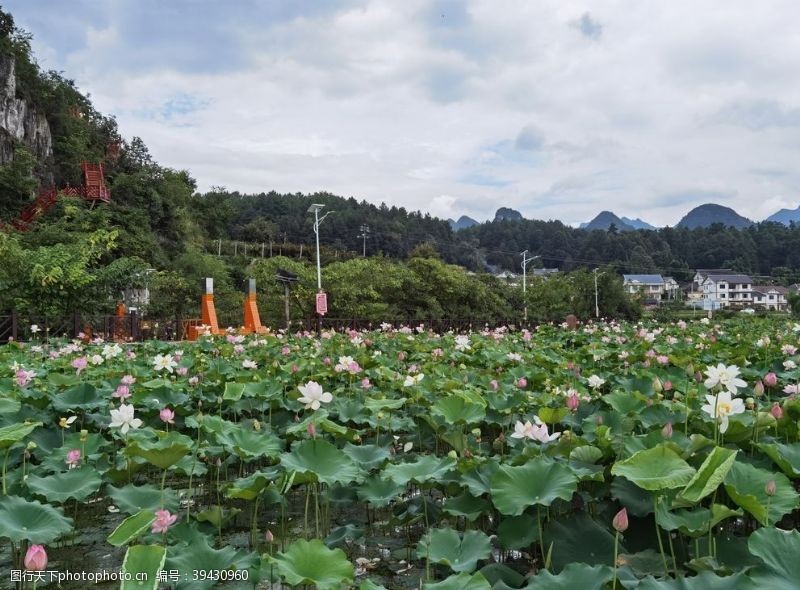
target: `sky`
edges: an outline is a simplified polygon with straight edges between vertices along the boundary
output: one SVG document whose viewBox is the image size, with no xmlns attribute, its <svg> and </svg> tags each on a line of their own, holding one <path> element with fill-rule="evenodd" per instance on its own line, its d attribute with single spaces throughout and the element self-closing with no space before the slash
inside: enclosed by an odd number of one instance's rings
<svg viewBox="0 0 800 590">
<path fill-rule="evenodd" d="M 19 26 L 34 34 L 33 46 L 42 68 L 60 70 L 90 96 L 99 111 L 116 116 L 124 137 L 141 136 L 161 165 L 189 170 L 202 191 L 216 185 L 243 192 L 330 192 L 455 218 L 465 214 L 483 222 L 502 206 L 514 208 L 528 218 L 558 219 L 570 224 L 589 220 L 603 209 L 659 225 L 675 224 L 690 208 L 709 201 L 727 205 L 755 221 L 800 204 L 800 37 L 795 26 L 800 10 L 795 0 L 671 0 L 667 2 L 610 0 L 274 0 L 4 0 Z"/>
</svg>

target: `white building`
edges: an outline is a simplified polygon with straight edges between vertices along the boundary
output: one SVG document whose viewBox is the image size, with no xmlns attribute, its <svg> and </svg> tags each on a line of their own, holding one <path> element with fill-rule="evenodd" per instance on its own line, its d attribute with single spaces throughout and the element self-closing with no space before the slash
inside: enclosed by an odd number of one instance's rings
<svg viewBox="0 0 800 590">
<path fill-rule="evenodd" d="M 665 282 L 663 276 L 656 274 L 623 274 L 623 286 L 626 292 L 631 295 L 639 295 L 647 302 L 660 301 L 665 293 Z"/>
<path fill-rule="evenodd" d="M 708 274 L 701 285 L 704 302 L 712 302 L 712 308 L 718 304 L 720 308 L 732 307 L 745 307 L 753 305 L 752 278 L 743 274 Z"/>
<path fill-rule="evenodd" d="M 754 306 L 769 310 L 784 311 L 788 309 L 788 303 L 787 299 L 788 289 L 784 287 L 776 286 L 753 286 L 752 289 Z"/>
</svg>

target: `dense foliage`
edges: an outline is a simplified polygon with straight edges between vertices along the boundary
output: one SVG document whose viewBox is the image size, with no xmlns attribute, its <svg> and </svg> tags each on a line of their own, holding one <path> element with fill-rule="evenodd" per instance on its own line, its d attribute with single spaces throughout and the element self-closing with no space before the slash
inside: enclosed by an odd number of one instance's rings
<svg viewBox="0 0 800 590">
<path fill-rule="evenodd" d="M 789 588 L 800 585 L 800 573 L 787 557 L 800 552 L 798 477 L 800 324 L 745 318 L 718 324 L 584 324 L 576 330 L 547 325 L 534 332 L 498 330 L 467 334 L 436 334 L 419 325 L 373 332 L 211 337 L 178 346 L 36 341 L 0 347 L 0 448 L 4 450 L 0 515 L 0 537 L 11 543 L 13 563 L 3 562 L 5 571 L 49 559 L 70 570 L 119 569 L 130 573 L 178 570 L 171 588 L 210 588 L 218 578 L 264 584 L 270 578 L 292 585 L 384 587 L 475 588 L 585 588 L 657 590 Z M 224 572 L 199 579 L 194 570 Z"/>
</svg>

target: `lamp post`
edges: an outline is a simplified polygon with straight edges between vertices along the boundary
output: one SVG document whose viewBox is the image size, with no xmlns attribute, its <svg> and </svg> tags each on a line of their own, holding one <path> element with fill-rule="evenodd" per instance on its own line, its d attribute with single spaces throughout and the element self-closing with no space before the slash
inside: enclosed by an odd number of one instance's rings
<svg viewBox="0 0 800 590">
<path fill-rule="evenodd" d="M 598 287 L 598 283 L 597 274 L 600 269 L 596 267 L 593 271 L 594 277 L 595 299 L 595 315 L 598 320 L 600 315 L 599 312 L 599 308 Z"/>
<path fill-rule="evenodd" d="M 523 258 L 521 266 L 523 271 L 523 289 L 524 311 L 524 321 L 527 322 L 528 317 L 528 313 L 526 295 L 526 272 L 527 264 L 536 259 L 540 258 L 540 255 L 536 255 L 532 257 L 527 258 L 528 250 L 524 250 L 521 254 Z"/>
<path fill-rule="evenodd" d="M 334 211 L 330 211 L 320 218 L 319 215 L 320 210 L 324 208 L 325 205 L 321 204 L 311 204 L 306 212 L 310 213 L 314 212 L 314 219 L 313 230 L 315 234 L 316 244 L 316 255 L 317 277 L 318 291 L 321 291 L 321 272 L 320 257 L 319 234 L 319 226 L 324 219 Z"/>
</svg>

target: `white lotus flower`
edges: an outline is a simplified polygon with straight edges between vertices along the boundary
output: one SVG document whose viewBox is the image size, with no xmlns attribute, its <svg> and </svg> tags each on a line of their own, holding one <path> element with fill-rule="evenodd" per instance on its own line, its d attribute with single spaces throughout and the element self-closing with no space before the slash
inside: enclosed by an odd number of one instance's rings
<svg viewBox="0 0 800 590">
<path fill-rule="evenodd" d="M 737 393 L 738 388 L 742 388 L 747 386 L 746 382 L 739 378 L 739 368 L 734 365 L 726 366 L 720 362 L 716 367 L 712 366 L 708 366 L 705 372 L 708 378 L 704 382 L 707 389 L 711 389 L 717 385 L 719 385 L 734 395 Z"/>
<path fill-rule="evenodd" d="M 157 355 L 153 360 L 154 369 L 157 371 L 165 370 L 171 374 L 176 366 L 177 368 L 177 363 L 171 355 Z"/>
<path fill-rule="evenodd" d="M 30 327 L 30 332 L 34 334 L 36 334 L 41 331 L 39 326 L 36 324 L 32 324 Z"/>
<path fill-rule="evenodd" d="M 455 349 L 459 351 L 465 351 L 471 349 L 469 336 L 464 335 L 460 335 L 455 337 Z"/>
<path fill-rule="evenodd" d="M 517 421 L 515 425 L 515 430 L 510 437 L 521 439 L 526 438 L 544 443 L 553 441 L 560 437 L 561 433 L 556 433 L 549 435 L 547 426 L 537 417 L 534 417 L 534 425 L 529 420 L 524 423 Z"/>
<path fill-rule="evenodd" d="M 591 388 L 596 389 L 602 386 L 606 381 L 600 377 L 596 375 L 591 375 L 588 379 L 588 384 Z"/>
<path fill-rule="evenodd" d="M 728 427 L 729 416 L 742 413 L 746 410 L 744 403 L 741 399 L 737 398 L 732 399 L 730 391 L 723 391 L 714 396 L 710 395 L 706 395 L 707 404 L 703 405 L 701 409 L 711 417 L 720 421 L 720 433 L 724 433 Z"/>
<path fill-rule="evenodd" d="M 414 386 L 421 382 L 424 378 L 424 374 L 420 373 L 414 375 L 407 375 L 403 384 L 406 387 Z"/>
<path fill-rule="evenodd" d="M 245 359 L 242 363 L 242 367 L 246 369 L 256 369 L 258 364 L 254 361 L 249 359 Z"/>
<path fill-rule="evenodd" d="M 515 422 L 515 431 L 510 436 L 513 438 L 532 438 L 533 429 L 535 428 L 533 424 L 529 421 L 523 423 L 520 421 Z"/>
<path fill-rule="evenodd" d="M 792 360 L 787 360 L 783 362 L 783 365 L 786 370 L 793 370 L 797 368 L 797 364 Z"/>
<path fill-rule="evenodd" d="M 323 387 L 315 381 L 311 381 L 303 385 L 297 386 L 302 396 L 297 399 L 301 403 L 305 404 L 305 409 L 319 410 L 321 403 L 329 403 L 332 401 L 333 397 L 331 393 L 323 391 Z"/>
<path fill-rule="evenodd" d="M 129 429 L 137 429 L 143 424 L 141 420 L 134 417 L 134 407 L 131 405 L 121 404 L 118 410 L 112 409 L 110 413 L 111 415 L 111 420 L 110 427 L 119 427 L 120 431 L 123 435 L 127 433 Z"/>
</svg>

